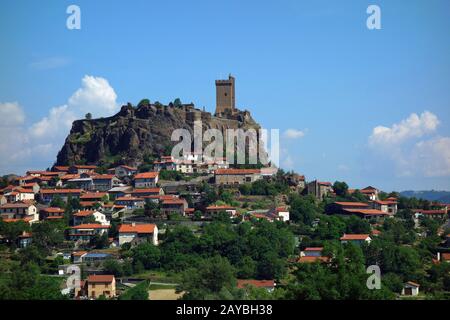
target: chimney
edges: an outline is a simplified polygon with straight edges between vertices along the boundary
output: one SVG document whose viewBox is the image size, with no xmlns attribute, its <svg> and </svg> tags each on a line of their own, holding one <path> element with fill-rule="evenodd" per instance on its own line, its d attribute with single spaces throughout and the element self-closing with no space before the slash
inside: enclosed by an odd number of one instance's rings
<svg viewBox="0 0 450 320">
<path fill-rule="evenodd" d="M 441 253 L 439 252 L 437 252 L 437 260 L 440 261 L 441 261 Z"/>
<path fill-rule="evenodd" d="M 135 221 L 134 223 L 133 221 L 131 225 L 133 226 L 131 227 L 133 227 L 137 226 L 136 225 Z"/>
</svg>

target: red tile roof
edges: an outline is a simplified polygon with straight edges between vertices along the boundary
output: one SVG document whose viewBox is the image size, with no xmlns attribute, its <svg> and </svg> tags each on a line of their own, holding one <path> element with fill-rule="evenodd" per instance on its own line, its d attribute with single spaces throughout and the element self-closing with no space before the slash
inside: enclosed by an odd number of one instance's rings
<svg viewBox="0 0 450 320">
<path fill-rule="evenodd" d="M 64 210 L 58 207 L 47 207 L 49 208 L 45 208 L 41 209 L 42 212 L 53 213 L 64 213 Z"/>
<path fill-rule="evenodd" d="M 244 279 L 238 279 L 237 282 L 237 287 L 243 289 L 241 288 L 245 288 L 245 286 L 252 286 L 260 288 L 271 288 L 275 287 L 275 281 L 273 280 L 262 280 Z"/>
<path fill-rule="evenodd" d="M 83 211 L 79 211 L 73 214 L 73 216 L 78 217 L 86 217 L 91 215 L 96 211 L 90 210 L 85 210 Z"/>
<path fill-rule="evenodd" d="M 345 234 L 339 239 L 342 240 L 366 240 L 369 236 L 369 234 Z"/>
<path fill-rule="evenodd" d="M 88 283 L 109 283 L 113 282 L 114 278 L 114 275 L 90 275 L 87 279 Z"/>
<path fill-rule="evenodd" d="M 160 174 L 157 172 L 144 172 L 146 173 L 142 173 L 136 174 L 134 178 L 137 179 L 154 179 Z"/>
<path fill-rule="evenodd" d="M 324 262 L 326 263 L 330 261 L 330 259 L 329 257 L 321 256 L 303 256 L 298 259 L 299 264 L 300 263 L 309 263 L 320 262 Z"/>
<path fill-rule="evenodd" d="M 42 189 L 41 188 L 40 193 L 45 194 L 59 194 L 76 193 L 81 193 L 82 191 L 82 189 Z"/>
<path fill-rule="evenodd" d="M 71 227 L 71 229 L 106 229 L 111 227 L 108 225 L 104 225 L 92 223 L 93 224 L 82 224 L 75 226 Z"/>
<path fill-rule="evenodd" d="M 136 225 L 128 224 L 121 224 L 118 231 L 120 233 L 142 233 L 146 234 L 153 233 L 156 225 L 154 224 L 134 224 Z"/>
<path fill-rule="evenodd" d="M 322 251 L 323 249 L 323 247 L 308 247 L 303 250 L 305 251 Z"/>
<path fill-rule="evenodd" d="M 366 203 L 358 202 L 336 202 L 334 203 L 341 206 L 345 206 L 360 207 L 366 207 L 370 206 Z"/>
</svg>

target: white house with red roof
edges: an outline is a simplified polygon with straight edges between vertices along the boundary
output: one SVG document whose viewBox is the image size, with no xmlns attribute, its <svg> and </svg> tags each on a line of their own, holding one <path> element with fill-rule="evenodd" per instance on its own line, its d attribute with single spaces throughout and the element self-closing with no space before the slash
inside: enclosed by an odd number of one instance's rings
<svg viewBox="0 0 450 320">
<path fill-rule="evenodd" d="M 405 283 L 403 288 L 401 294 L 405 296 L 417 296 L 419 293 L 420 284 L 417 283 L 412 281 L 407 281 L 409 282 Z"/>
<path fill-rule="evenodd" d="M 110 225 L 110 222 L 107 220 L 106 215 L 96 210 L 80 210 L 74 213 L 73 214 L 73 224 L 75 225 L 79 225 L 85 223 L 88 218 L 93 217 L 93 220 L 97 223 L 98 223 L 102 225 Z"/>
<path fill-rule="evenodd" d="M 139 224 L 134 223 L 130 224 L 121 224 L 118 231 L 119 235 L 119 245 L 123 245 L 125 243 L 133 243 L 133 244 L 142 242 L 147 241 L 151 242 L 154 246 L 158 245 L 158 227 L 154 224 Z"/>
<path fill-rule="evenodd" d="M 36 207 L 33 203 L 25 201 L 22 201 L 14 203 L 7 203 L 0 206 L 0 217 L 6 222 L 12 222 L 21 220 L 27 222 L 31 224 L 39 221 L 39 215 Z"/>
<path fill-rule="evenodd" d="M 31 189 L 26 189 L 22 187 L 16 187 L 10 192 L 4 194 L 4 195 L 9 203 L 13 203 L 19 201 L 34 200 L 35 198 L 35 194 L 33 190 Z"/>
<path fill-rule="evenodd" d="M 236 214 L 236 208 L 231 206 L 225 205 L 222 205 L 218 206 L 210 206 L 206 207 L 206 215 L 208 216 L 212 216 L 217 214 L 221 212 L 225 212 L 231 216 L 232 217 L 234 217 Z"/>
<path fill-rule="evenodd" d="M 371 186 L 368 186 L 368 187 L 361 189 L 360 192 L 364 195 L 369 198 L 369 200 L 373 201 L 378 200 L 379 189 L 378 191 L 378 189 Z"/>
<path fill-rule="evenodd" d="M 360 245 L 366 242 L 370 244 L 371 240 L 372 240 L 369 234 L 344 234 L 340 239 L 340 240 L 342 244 L 349 243 L 354 243 L 352 244 Z"/>
</svg>

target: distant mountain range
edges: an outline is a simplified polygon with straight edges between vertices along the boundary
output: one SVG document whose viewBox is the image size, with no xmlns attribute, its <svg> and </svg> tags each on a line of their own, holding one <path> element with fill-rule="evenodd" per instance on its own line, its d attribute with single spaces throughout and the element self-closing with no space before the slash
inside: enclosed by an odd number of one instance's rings
<svg viewBox="0 0 450 320">
<path fill-rule="evenodd" d="M 436 201 L 444 203 L 450 203 L 450 191 L 441 191 L 429 190 L 427 191 L 404 191 L 400 192 L 401 195 L 405 197 L 413 197 L 427 200 L 432 201 Z"/>
</svg>

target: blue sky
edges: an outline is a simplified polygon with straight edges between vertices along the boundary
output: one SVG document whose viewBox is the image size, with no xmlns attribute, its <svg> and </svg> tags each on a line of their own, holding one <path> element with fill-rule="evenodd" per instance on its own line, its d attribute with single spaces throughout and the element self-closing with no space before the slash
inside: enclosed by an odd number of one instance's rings
<svg viewBox="0 0 450 320">
<path fill-rule="evenodd" d="M 328 181 L 344 180 L 357 189 L 371 184 L 386 190 L 450 189 L 450 2 L 445 0 L 415 1 L 286 1 L 212 1 L 208 0 L 176 1 L 7 1 L 0 2 L 0 111 L 3 141 L 0 145 L 0 174 L 50 166 L 68 131 L 67 127 L 51 121 L 53 108 L 66 106 L 72 116 L 80 116 L 80 103 L 96 101 L 96 82 L 90 76 L 105 79 L 100 84 L 106 94 L 96 115 L 109 116 L 114 103 L 138 102 L 143 98 L 166 103 L 178 97 L 184 102 L 191 102 L 210 111 L 214 111 L 215 97 L 214 80 L 233 74 L 236 78 L 236 105 L 250 110 L 255 119 L 266 128 L 293 129 L 303 132 L 293 139 L 281 134 L 281 166 L 306 175 L 308 180 L 317 179 Z M 366 28 L 367 8 L 371 3 L 381 7 L 381 30 L 370 30 Z M 66 9 L 71 3 L 81 7 L 81 30 L 68 30 Z M 45 123 L 54 131 L 44 133 L 43 118 Z M 382 125 L 386 130 L 372 131 Z M 19 108 L 24 114 L 17 118 Z"/>
</svg>

